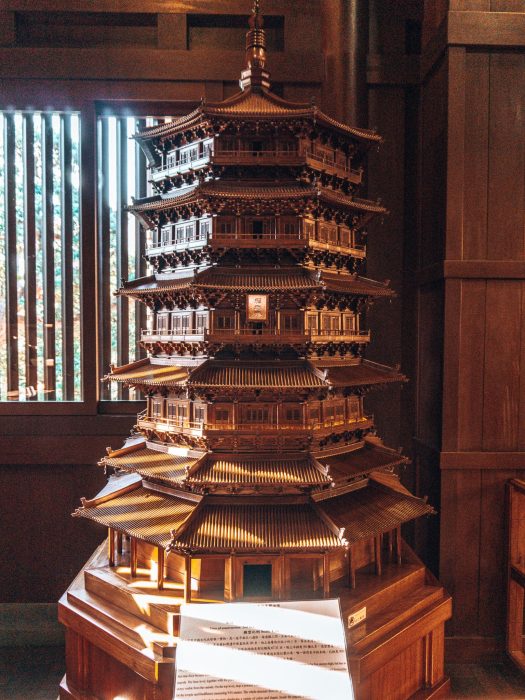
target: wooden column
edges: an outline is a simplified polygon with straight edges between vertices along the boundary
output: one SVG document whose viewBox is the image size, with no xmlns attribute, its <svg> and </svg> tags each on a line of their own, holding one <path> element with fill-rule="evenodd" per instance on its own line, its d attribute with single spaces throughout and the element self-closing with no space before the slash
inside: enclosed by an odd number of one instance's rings
<svg viewBox="0 0 525 700">
<path fill-rule="evenodd" d="M 158 590 L 163 589 L 164 585 L 165 569 L 165 552 L 164 548 L 159 546 L 157 549 L 157 556 L 158 562 L 157 573 L 157 586 Z"/>
<path fill-rule="evenodd" d="M 137 542 L 135 538 L 131 536 L 130 541 L 130 574 L 131 578 L 135 578 L 137 574 Z"/>
<path fill-rule="evenodd" d="M 233 588 L 233 557 L 231 556 L 226 558 L 225 563 L 225 569 L 224 592 L 224 597 L 226 601 L 231 601 L 234 599 Z"/>
<path fill-rule="evenodd" d="M 123 551 L 123 533 L 119 531 L 117 533 L 117 551 L 119 555 L 122 555 Z"/>
<path fill-rule="evenodd" d="M 191 602 L 191 557 L 186 555 L 185 560 L 184 587 L 184 602 L 188 603 Z"/>
<path fill-rule="evenodd" d="M 388 551 L 388 557 L 389 561 L 392 561 L 393 555 L 393 548 L 394 532 L 396 531 L 388 531 L 390 532 L 386 533 L 388 540 L 388 545 L 387 543 Z"/>
<path fill-rule="evenodd" d="M 332 115 L 350 124 L 361 127 L 367 127 L 367 91 L 366 72 L 363 68 L 366 64 L 368 45 L 368 2 L 364 0 L 323 0 L 321 12 L 322 19 L 323 47 L 325 55 L 325 74 L 327 78 L 323 84 L 323 107 Z"/>
<path fill-rule="evenodd" d="M 115 532 L 112 528 L 108 528 L 108 560 L 110 568 L 115 566 Z"/>
<path fill-rule="evenodd" d="M 323 554 L 323 594 L 324 598 L 328 598 L 330 594 L 330 577 L 329 558 L 329 554 Z"/>
<path fill-rule="evenodd" d="M 396 554 L 397 564 L 401 565 L 402 561 L 402 547 L 401 528 L 399 527 L 395 529 L 396 543 Z"/>
</svg>

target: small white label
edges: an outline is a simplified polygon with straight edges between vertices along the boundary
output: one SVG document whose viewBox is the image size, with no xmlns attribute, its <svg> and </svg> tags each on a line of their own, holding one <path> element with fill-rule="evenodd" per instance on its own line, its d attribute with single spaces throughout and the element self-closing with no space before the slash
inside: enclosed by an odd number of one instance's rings
<svg viewBox="0 0 525 700">
<path fill-rule="evenodd" d="M 364 607 L 352 613 L 348 617 L 348 627 L 349 629 L 355 626 L 360 623 L 366 619 L 366 607 Z"/>
</svg>

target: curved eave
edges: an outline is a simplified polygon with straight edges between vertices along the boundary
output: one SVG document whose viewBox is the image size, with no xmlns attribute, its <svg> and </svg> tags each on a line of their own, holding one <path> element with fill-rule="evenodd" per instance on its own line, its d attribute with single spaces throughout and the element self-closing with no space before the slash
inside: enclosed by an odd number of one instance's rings
<svg viewBox="0 0 525 700">
<path fill-rule="evenodd" d="M 137 298 L 192 290 L 196 293 L 216 290 L 267 293 L 275 292 L 316 291 L 363 298 L 370 297 L 394 297 L 395 293 L 387 284 L 350 274 L 322 273 L 318 279 L 312 271 L 304 269 L 304 274 L 298 274 L 296 269 L 284 274 L 263 274 L 260 270 L 254 273 L 247 270 L 241 273 L 234 269 L 230 273 L 223 268 L 209 268 L 196 276 L 191 276 L 170 280 L 157 280 L 154 275 L 148 276 L 126 283 L 118 290 L 116 294 Z"/>
<path fill-rule="evenodd" d="M 151 358 L 148 357 L 126 365 L 112 368 L 111 372 L 103 376 L 102 381 L 111 381 L 124 384 L 128 386 L 149 386 L 153 387 L 162 386 L 179 387 L 184 385 L 188 377 L 188 372 L 187 368 L 151 362 Z"/>
<path fill-rule="evenodd" d="M 225 101 L 213 103 L 204 103 L 188 114 L 165 123 L 143 129 L 134 135 L 135 140 L 142 142 L 154 139 L 166 139 L 214 119 L 241 121 L 278 120 L 276 121 L 303 120 L 311 123 L 312 127 L 320 125 L 345 137 L 359 142 L 366 146 L 382 143 L 383 138 L 373 130 L 364 129 L 346 124 L 330 116 L 311 104 L 290 102 L 266 90 L 256 94 L 248 90 L 238 93 Z"/>
<path fill-rule="evenodd" d="M 166 136 L 177 133 L 191 127 L 204 120 L 202 106 L 200 105 L 195 109 L 186 115 L 173 119 L 170 121 L 140 130 L 133 135 L 133 138 L 138 141 L 144 141 L 154 138 Z"/>
<path fill-rule="evenodd" d="M 286 200 L 293 201 L 303 200 L 315 202 L 333 207 L 345 209 L 362 213 L 367 221 L 374 216 L 387 214 L 388 210 L 378 202 L 349 196 L 324 188 L 320 189 L 288 185 L 269 187 L 251 187 L 247 184 L 239 185 L 219 180 L 197 186 L 190 191 L 179 195 L 167 198 L 157 197 L 144 200 L 138 200 L 125 209 L 141 218 L 147 227 L 154 227 L 152 215 L 159 212 L 168 211 L 190 206 L 211 207 L 219 200 L 237 202 L 269 202 Z"/>
</svg>

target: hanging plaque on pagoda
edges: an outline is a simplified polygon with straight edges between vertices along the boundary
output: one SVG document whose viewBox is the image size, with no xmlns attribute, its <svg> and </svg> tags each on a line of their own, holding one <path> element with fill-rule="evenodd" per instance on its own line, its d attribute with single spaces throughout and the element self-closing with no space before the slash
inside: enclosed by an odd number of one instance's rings
<svg viewBox="0 0 525 700">
<path fill-rule="evenodd" d="M 247 320 L 250 322 L 266 322 L 268 319 L 268 295 L 252 294 L 247 296 Z"/>
<path fill-rule="evenodd" d="M 348 668 L 345 636 L 338 599 L 262 603 L 194 604 L 181 606 L 180 639 L 177 646 L 177 670 L 174 700 L 203 700 L 210 697 L 216 700 L 229 700 L 233 698 L 275 700 L 306 698 L 314 700 L 351 700 L 354 696 Z"/>
</svg>

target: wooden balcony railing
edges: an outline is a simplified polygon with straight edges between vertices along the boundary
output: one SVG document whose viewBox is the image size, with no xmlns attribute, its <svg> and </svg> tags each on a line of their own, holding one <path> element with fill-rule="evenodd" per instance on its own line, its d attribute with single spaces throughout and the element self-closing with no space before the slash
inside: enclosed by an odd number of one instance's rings
<svg viewBox="0 0 525 700">
<path fill-rule="evenodd" d="M 189 249 L 197 249 L 208 245 L 209 233 L 195 233 L 180 240 L 162 241 L 151 241 L 146 248 L 146 253 L 151 255 L 157 253 L 166 253 L 183 251 Z"/>
<path fill-rule="evenodd" d="M 191 342 L 210 341 L 231 342 L 249 344 L 258 340 L 293 342 L 351 342 L 364 343 L 370 341 L 370 331 L 344 330 L 312 330 L 264 328 L 258 329 L 244 327 L 236 329 L 186 329 L 182 331 L 162 329 L 144 329 L 141 333 L 141 339 L 145 342 Z"/>
<path fill-rule="evenodd" d="M 207 427 L 203 421 L 194 421 L 182 420 L 175 418 L 168 418 L 160 416 L 147 416 L 147 410 L 137 415 L 137 422 L 139 427 L 154 429 L 162 432 L 172 430 L 199 436 L 203 434 L 203 430 Z"/>
<path fill-rule="evenodd" d="M 155 329 L 144 329 L 141 333 L 141 338 L 143 341 L 158 342 L 166 342 L 203 341 L 208 329 L 184 329 L 179 331 L 177 330 Z"/>
<path fill-rule="evenodd" d="M 204 428 L 208 431 L 229 431 L 238 430 L 250 432 L 263 431 L 286 431 L 305 432 L 313 430 L 323 430 L 337 428 L 343 428 L 346 426 L 354 428 L 359 427 L 367 427 L 373 424 L 373 415 L 360 418 L 340 418 L 326 419 L 322 421 L 293 422 L 279 421 L 279 423 L 250 422 L 252 423 L 242 422 L 215 424 L 207 424 Z"/>
<path fill-rule="evenodd" d="M 232 342 L 250 343 L 256 342 L 258 338 L 262 340 L 284 340 L 290 342 L 357 342 L 361 343 L 370 341 L 370 331 L 344 330 L 313 330 L 264 328 L 262 329 L 246 328 L 236 329 L 212 329 L 206 333 L 206 340 L 224 340 L 231 337 Z"/>
<path fill-rule="evenodd" d="M 336 174 L 343 173 L 353 182 L 360 183 L 363 175 L 363 169 L 353 169 L 345 163 L 326 156 L 318 154 L 307 149 L 304 154 L 307 164 L 321 169 L 325 171 L 329 174 Z"/>
<path fill-rule="evenodd" d="M 210 152 L 207 152 L 195 158 L 189 158 L 185 160 L 181 160 L 174 162 L 163 162 L 161 165 L 150 168 L 154 181 L 163 177 L 167 177 L 202 167 L 210 162 Z"/>
</svg>

